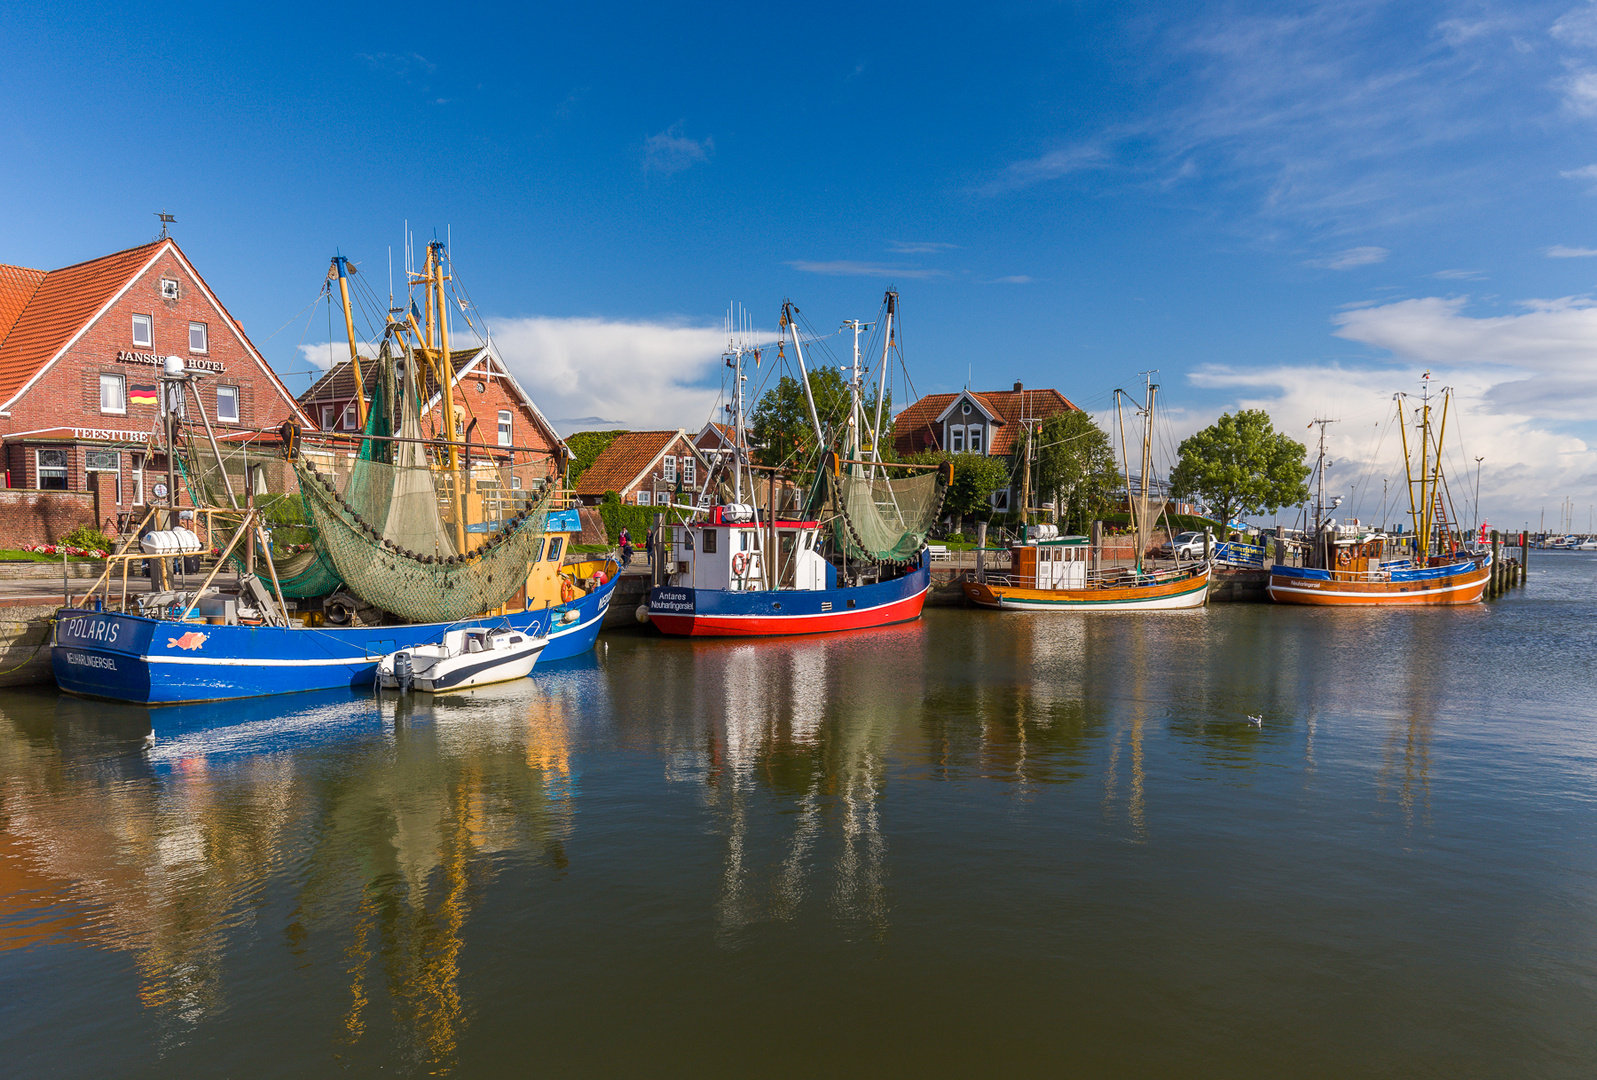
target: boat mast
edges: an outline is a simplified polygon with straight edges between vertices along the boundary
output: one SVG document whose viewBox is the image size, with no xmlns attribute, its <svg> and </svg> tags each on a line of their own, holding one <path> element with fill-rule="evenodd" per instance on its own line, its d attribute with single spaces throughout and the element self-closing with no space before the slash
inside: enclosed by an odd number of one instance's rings
<svg viewBox="0 0 1597 1080">
<path fill-rule="evenodd" d="M 463 433 L 457 417 L 453 391 L 454 374 L 449 340 L 448 319 L 445 298 L 444 244 L 435 240 L 429 243 L 430 262 L 434 271 L 433 285 L 436 289 L 440 350 L 436 366 L 439 389 L 446 407 L 445 413 L 448 435 L 448 464 L 454 490 L 457 550 L 463 555 L 466 551 L 466 490 L 469 485 L 469 477 L 462 476 L 457 442 Z M 436 258 L 430 257 L 436 248 Z"/>
<path fill-rule="evenodd" d="M 735 335 L 733 329 L 733 311 L 729 304 L 727 320 L 729 339 L 728 354 L 724 363 L 734 371 L 734 405 L 733 409 L 734 431 L 733 461 L 734 473 L 734 504 L 741 504 L 743 500 L 743 475 L 745 463 L 743 459 L 746 445 L 746 424 L 744 398 L 744 378 L 741 362 L 744 346 L 741 338 Z M 751 476 L 750 481 L 751 496 L 753 492 L 753 481 Z"/>
<path fill-rule="evenodd" d="M 885 398 L 890 348 L 893 344 L 894 323 L 893 319 L 898 298 L 896 291 L 888 290 L 884 297 L 884 304 L 886 308 L 884 341 L 881 365 L 877 380 L 877 398 L 872 436 L 872 461 L 880 462 L 880 444 L 882 432 L 882 416 Z M 873 467 L 871 475 L 876 475 Z"/>
<path fill-rule="evenodd" d="M 825 435 L 820 423 L 810 384 L 801 345 L 794 318 L 796 311 L 790 301 L 784 301 L 781 319 L 784 329 L 791 332 L 809 413 L 816 436 L 818 452 L 824 448 Z"/>
<path fill-rule="evenodd" d="M 863 458 L 863 440 L 861 434 L 863 424 L 862 381 L 860 358 L 859 338 L 862 331 L 871 329 L 872 325 L 856 320 L 846 320 L 842 325 L 853 330 L 853 353 L 852 374 L 850 382 L 850 414 L 848 422 L 848 441 L 845 445 L 844 457 L 858 460 Z M 857 465 L 852 469 L 857 473 L 861 467 Z"/>
<path fill-rule="evenodd" d="M 365 429 L 367 417 L 367 406 L 364 396 L 364 389 L 356 338 L 353 325 L 352 310 L 347 275 L 354 272 L 349 266 L 347 258 L 336 254 L 332 260 L 332 272 L 337 274 L 347 335 L 350 358 L 354 378 L 358 420 L 361 430 Z"/>
<path fill-rule="evenodd" d="M 1146 384 L 1146 406 L 1144 430 L 1140 503 L 1136 532 L 1138 546 L 1136 555 L 1138 572 L 1142 572 L 1144 554 L 1149 538 L 1147 534 L 1148 524 L 1150 488 L 1150 475 L 1152 467 L 1152 457 L 1151 444 L 1154 403 L 1158 384 L 1151 383 L 1151 375 L 1158 372 L 1154 369 L 1144 373 Z"/>
</svg>

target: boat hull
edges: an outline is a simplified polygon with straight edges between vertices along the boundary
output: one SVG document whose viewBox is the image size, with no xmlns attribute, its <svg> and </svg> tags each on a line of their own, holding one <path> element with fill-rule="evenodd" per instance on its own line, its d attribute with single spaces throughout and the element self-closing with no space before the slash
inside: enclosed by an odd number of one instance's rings
<svg viewBox="0 0 1597 1080">
<path fill-rule="evenodd" d="M 663 587 L 651 589 L 648 604 L 650 621 L 664 633 L 675 636 L 768 636 L 810 634 L 877 627 L 914 620 L 920 616 L 930 584 L 930 568 L 925 565 L 903 577 L 870 585 L 822 590 L 737 591 Z"/>
<path fill-rule="evenodd" d="M 1210 573 L 1206 567 L 1201 573 L 1171 581 L 1119 587 L 1084 589 L 1032 589 L 985 582 L 966 582 L 963 587 L 966 598 L 978 606 L 1007 611 L 1132 611 L 1179 610 L 1203 607 L 1207 601 Z"/>
<path fill-rule="evenodd" d="M 391 652 L 439 640 L 446 629 L 507 626 L 535 637 L 547 633 L 549 642 L 538 659 L 546 663 L 591 651 L 615 587 L 614 578 L 592 592 L 565 605 L 458 622 L 366 627 L 288 627 L 211 625 L 73 608 L 60 609 L 51 653 L 53 670 L 60 689 L 70 693 L 144 704 L 179 704 L 372 685 L 379 660 Z"/>
<path fill-rule="evenodd" d="M 1470 604 L 1481 601 L 1489 576 L 1488 559 L 1408 572 L 1394 572 L 1391 580 L 1373 579 L 1370 575 L 1314 570 L 1278 565 L 1272 567 L 1268 590 L 1274 602 L 1318 606 L 1421 606 Z"/>
</svg>

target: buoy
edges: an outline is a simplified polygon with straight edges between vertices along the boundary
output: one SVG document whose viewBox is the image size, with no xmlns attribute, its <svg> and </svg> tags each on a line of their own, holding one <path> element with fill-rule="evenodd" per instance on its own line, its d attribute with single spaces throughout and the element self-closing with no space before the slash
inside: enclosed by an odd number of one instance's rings
<svg viewBox="0 0 1597 1080">
<path fill-rule="evenodd" d="M 645 603 L 639 605 L 635 611 L 636 620 L 641 624 L 646 624 L 650 622 L 650 618 L 648 609 L 648 605 Z"/>
</svg>

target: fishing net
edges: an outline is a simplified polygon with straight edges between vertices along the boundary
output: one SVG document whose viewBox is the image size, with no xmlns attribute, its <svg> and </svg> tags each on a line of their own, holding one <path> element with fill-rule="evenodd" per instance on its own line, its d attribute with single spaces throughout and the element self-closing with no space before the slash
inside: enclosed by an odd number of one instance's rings
<svg viewBox="0 0 1597 1080">
<path fill-rule="evenodd" d="M 840 550 L 846 549 L 849 558 L 877 562 L 903 562 L 912 558 L 922 547 L 927 532 L 940 512 L 947 489 L 944 470 L 898 479 L 860 475 L 828 476 L 828 484 L 838 515 L 833 525 L 834 540 Z"/>
<path fill-rule="evenodd" d="M 384 355 L 365 433 L 370 436 L 394 431 L 400 441 L 365 438 L 358 453 L 305 450 L 295 464 L 307 509 L 318 530 L 317 548 L 354 593 L 363 600 L 406 620 L 444 623 L 470 617 L 507 602 L 524 584 L 527 564 L 544 535 L 553 489 L 534 501 L 533 493 L 513 489 L 508 468 L 475 461 L 469 467 L 470 481 L 456 499 L 457 474 L 437 468 L 420 426 L 418 397 L 411 363 L 397 364 Z M 474 522 L 462 552 L 455 524 L 461 518 Z"/>
</svg>

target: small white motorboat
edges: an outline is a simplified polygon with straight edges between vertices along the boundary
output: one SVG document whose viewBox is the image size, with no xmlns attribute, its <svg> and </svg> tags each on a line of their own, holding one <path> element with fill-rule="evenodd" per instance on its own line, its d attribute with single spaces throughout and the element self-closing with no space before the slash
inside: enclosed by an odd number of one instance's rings
<svg viewBox="0 0 1597 1080">
<path fill-rule="evenodd" d="M 441 642 L 422 644 L 387 655 L 378 664 L 377 677 L 380 688 L 404 691 L 411 689 L 433 693 L 463 689 L 522 678 L 529 674 L 549 639 L 506 628 L 478 628 L 446 631 Z"/>
</svg>

